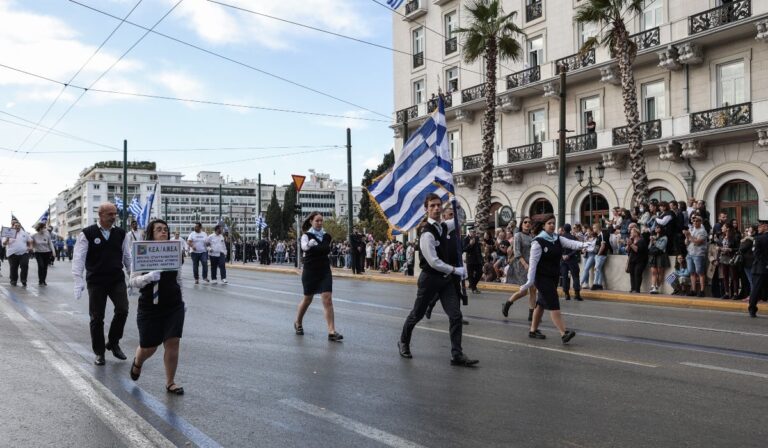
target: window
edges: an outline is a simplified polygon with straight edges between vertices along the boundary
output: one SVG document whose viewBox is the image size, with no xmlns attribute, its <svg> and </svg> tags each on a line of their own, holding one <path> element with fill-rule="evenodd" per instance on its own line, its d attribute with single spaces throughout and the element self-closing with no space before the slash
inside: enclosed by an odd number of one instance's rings
<svg viewBox="0 0 768 448">
<path fill-rule="evenodd" d="M 100 203 L 102 199 L 101 195 L 93 195 L 93 197 L 92 198 L 94 203 Z"/>
<path fill-rule="evenodd" d="M 546 125 L 545 110 L 543 109 L 529 112 L 529 143 L 539 143 L 546 140 Z"/>
<path fill-rule="evenodd" d="M 587 132 L 587 124 L 590 120 L 590 118 L 594 120 L 596 124 L 596 128 L 600 128 L 601 121 L 600 98 L 599 96 L 590 97 L 581 99 L 582 134 Z"/>
<path fill-rule="evenodd" d="M 643 121 L 650 121 L 666 117 L 665 116 L 665 108 L 666 104 L 665 97 L 665 86 L 663 80 L 642 85 L 642 96 L 643 100 L 642 105 L 642 109 Z"/>
<path fill-rule="evenodd" d="M 93 187 L 94 190 L 100 190 L 100 186 L 102 185 L 99 184 L 94 184 Z"/>
<path fill-rule="evenodd" d="M 544 214 L 554 213 L 553 207 L 549 200 L 544 198 L 540 198 L 535 200 L 531 206 L 529 216 L 534 220 Z"/>
<path fill-rule="evenodd" d="M 587 40 L 593 37 L 597 36 L 598 32 L 597 25 L 596 23 L 579 23 L 579 48 L 581 48 Z"/>
<path fill-rule="evenodd" d="M 424 80 L 418 80 L 413 83 L 413 96 L 414 104 L 420 104 L 425 101 Z"/>
<path fill-rule="evenodd" d="M 444 16 L 444 34 L 446 39 L 450 39 L 455 37 L 455 31 L 458 27 L 458 22 L 456 18 L 457 14 L 454 10 L 453 12 L 449 13 Z"/>
<path fill-rule="evenodd" d="M 460 148 L 459 131 L 450 131 L 447 133 L 449 145 L 452 160 L 456 160 L 456 159 L 460 158 Z"/>
<path fill-rule="evenodd" d="M 745 83 L 744 64 L 744 60 L 739 60 L 717 65 L 717 107 L 722 107 L 742 103 L 746 101 Z"/>
<path fill-rule="evenodd" d="M 654 199 L 657 201 L 662 202 L 660 201 L 669 202 L 676 200 L 674 196 L 668 189 L 662 187 L 658 187 L 650 190 L 649 195 L 649 201 Z"/>
<path fill-rule="evenodd" d="M 641 21 L 642 30 L 648 30 L 660 26 L 663 22 L 662 18 L 663 4 L 662 0 L 646 0 Z"/>
<path fill-rule="evenodd" d="M 716 199 L 717 213 L 726 213 L 729 219 L 736 219 L 739 225 L 739 230 L 743 231 L 746 227 L 757 223 L 758 215 L 758 196 L 755 188 L 749 182 L 742 180 L 736 180 L 727 183 L 718 191 Z"/>
<path fill-rule="evenodd" d="M 420 53 L 423 53 L 424 49 L 424 31 L 422 27 L 415 29 L 412 33 L 412 52 L 414 56 Z"/>
<path fill-rule="evenodd" d="M 595 222 L 600 222 L 609 217 L 610 216 L 609 211 L 610 207 L 605 197 L 598 193 L 591 193 L 591 205 L 590 202 L 590 196 L 585 197 L 582 202 L 580 211 L 581 213 L 581 223 L 591 225 Z"/>
<path fill-rule="evenodd" d="M 544 61 L 544 40 L 543 36 L 538 36 L 532 38 L 528 40 L 527 44 L 528 58 L 528 63 L 530 67 L 534 67 L 543 63 Z"/>
<path fill-rule="evenodd" d="M 458 91 L 459 87 L 459 71 L 457 67 L 453 67 L 446 70 L 446 92 L 450 93 Z"/>
</svg>

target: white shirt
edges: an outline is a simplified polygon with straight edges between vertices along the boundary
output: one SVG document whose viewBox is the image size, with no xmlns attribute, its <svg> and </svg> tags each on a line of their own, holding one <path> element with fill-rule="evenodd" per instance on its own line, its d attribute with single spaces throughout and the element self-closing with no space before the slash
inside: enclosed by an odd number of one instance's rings
<svg viewBox="0 0 768 448">
<path fill-rule="evenodd" d="M 15 238 L 7 238 L 6 241 L 7 247 L 6 252 L 6 256 L 19 255 L 24 254 L 28 252 L 28 245 L 32 238 L 27 232 L 23 230 L 18 230 Z"/>
<path fill-rule="evenodd" d="M 187 241 L 193 243 L 192 250 L 195 253 L 201 253 L 206 251 L 206 247 L 207 235 L 204 231 L 198 232 L 193 231 L 188 235 Z"/>
<path fill-rule="evenodd" d="M 436 252 L 436 248 L 438 244 L 431 232 L 423 231 L 419 239 L 419 246 L 423 257 L 431 267 L 439 272 L 446 274 L 452 274 L 454 267 L 439 259 Z M 454 228 L 454 221 L 451 220 L 446 222 L 449 234 Z M 428 221 L 430 225 L 439 226 L 440 222 L 430 219 Z"/>
<path fill-rule="evenodd" d="M 534 284 L 538 262 L 540 261 L 542 253 L 542 249 L 539 243 L 534 239 L 531 244 L 531 251 L 529 261 L 528 278 L 526 283 L 520 288 L 520 292 L 523 292 L 529 289 Z M 572 240 L 555 236 L 556 241 L 558 238 L 563 249 L 578 250 L 588 247 L 589 243 Z"/>
<path fill-rule="evenodd" d="M 210 256 L 217 257 L 223 254 L 226 255 L 226 248 L 225 241 L 223 235 L 218 235 L 214 233 L 207 237 L 207 243 L 210 247 Z"/>
<path fill-rule="evenodd" d="M 85 270 L 85 264 L 89 243 L 84 233 L 80 232 L 78 236 L 73 250 L 72 271 L 73 276 L 76 286 L 84 285 L 83 271 Z M 130 276 L 131 268 L 131 241 L 127 234 L 123 241 L 122 256 L 122 262 L 126 271 Z M 103 235 L 105 230 L 98 226 Z"/>
<path fill-rule="evenodd" d="M 144 240 L 144 233 L 142 230 L 138 229 L 136 230 L 129 230 L 126 236 L 129 240 L 130 238 L 131 243 L 135 241 L 140 241 Z"/>
</svg>

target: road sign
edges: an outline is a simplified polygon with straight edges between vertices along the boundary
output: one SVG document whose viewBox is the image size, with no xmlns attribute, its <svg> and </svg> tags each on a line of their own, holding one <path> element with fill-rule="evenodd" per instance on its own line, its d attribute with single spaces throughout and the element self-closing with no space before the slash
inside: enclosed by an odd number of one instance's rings
<svg viewBox="0 0 768 448">
<path fill-rule="evenodd" d="M 306 178 L 306 176 L 300 175 L 292 175 L 292 177 L 297 193 L 300 192 Z"/>
</svg>

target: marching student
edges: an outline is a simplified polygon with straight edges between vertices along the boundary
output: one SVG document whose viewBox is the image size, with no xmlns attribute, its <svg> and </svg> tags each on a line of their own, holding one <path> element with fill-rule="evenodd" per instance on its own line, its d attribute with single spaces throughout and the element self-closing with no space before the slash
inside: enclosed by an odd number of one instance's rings
<svg viewBox="0 0 768 448">
<path fill-rule="evenodd" d="M 35 227 L 36 232 L 32 237 L 32 244 L 37 264 L 37 269 L 39 285 L 44 286 L 46 285 L 48 267 L 54 256 L 55 249 L 50 232 L 47 229 L 45 223 L 38 223 Z"/>
<path fill-rule="evenodd" d="M 304 335 L 302 323 L 305 314 L 312 301 L 315 294 L 321 294 L 328 331 L 328 341 L 339 342 L 343 339 L 343 335 L 337 332 L 335 326 L 332 298 L 332 275 L 329 256 L 332 237 L 323 230 L 323 216 L 317 211 L 313 211 L 304 221 L 302 225 L 303 234 L 300 241 L 301 247 L 304 254 L 302 277 L 303 297 L 298 306 L 297 315 L 294 325 L 296 335 Z"/>
<path fill-rule="evenodd" d="M 224 236 L 222 234 L 222 224 L 217 224 L 214 229 L 214 234 L 209 235 L 207 239 L 207 244 L 209 247 L 210 253 L 209 251 L 211 274 L 211 279 L 213 284 L 217 284 L 217 268 L 221 275 L 222 283 L 227 284 L 225 263 L 226 255 L 226 248 Z"/>
<path fill-rule="evenodd" d="M 10 269 L 10 282 L 11 286 L 16 286 L 19 279 L 19 270 L 23 288 L 27 286 L 27 282 L 29 255 L 32 250 L 32 239 L 30 235 L 21 228 L 21 224 L 17 220 L 12 220 L 11 225 L 14 232 L 14 237 L 8 237 L 3 240 L 3 245 L 6 250 L 6 256 L 8 260 Z"/>
</svg>

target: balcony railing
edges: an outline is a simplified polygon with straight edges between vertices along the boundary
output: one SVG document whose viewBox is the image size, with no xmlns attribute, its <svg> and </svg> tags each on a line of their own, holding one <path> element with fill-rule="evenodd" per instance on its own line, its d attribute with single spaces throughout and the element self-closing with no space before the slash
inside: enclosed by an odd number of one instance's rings
<svg viewBox="0 0 768 448">
<path fill-rule="evenodd" d="M 542 158 L 542 144 L 539 142 L 531 144 L 507 149 L 507 162 L 511 163 Z"/>
<path fill-rule="evenodd" d="M 630 36 L 630 39 L 632 39 L 636 45 L 638 51 L 660 45 L 660 27 L 654 28 L 637 33 Z"/>
<path fill-rule="evenodd" d="M 419 8 L 420 0 L 412 0 L 408 2 L 407 1 L 405 11 L 406 15 L 410 14 L 417 10 Z"/>
<path fill-rule="evenodd" d="M 445 55 L 450 54 L 456 52 L 458 48 L 458 44 L 457 39 L 456 37 L 452 37 L 446 40 L 445 41 Z"/>
<path fill-rule="evenodd" d="M 711 110 L 700 112 L 690 114 L 690 132 L 692 133 L 752 123 L 752 103 L 743 103 L 735 105 L 723 107 Z"/>
<path fill-rule="evenodd" d="M 593 132 L 592 133 L 588 133 L 566 138 L 565 146 L 566 150 L 566 154 L 581 152 L 596 149 L 597 147 L 597 134 Z"/>
<path fill-rule="evenodd" d="M 507 76 L 507 89 L 511 89 L 523 86 L 532 82 L 540 81 L 541 75 L 540 66 L 537 65 L 528 69 L 511 74 Z"/>
<path fill-rule="evenodd" d="M 466 156 L 462 158 L 462 164 L 463 170 L 468 170 L 481 168 L 483 161 L 483 154 L 477 154 L 470 156 Z"/>
<path fill-rule="evenodd" d="M 437 109 L 438 105 L 438 99 L 439 98 L 435 97 L 428 100 L 427 105 L 427 113 L 430 113 Z M 449 94 L 444 96 L 444 108 L 452 107 L 452 95 Z"/>
<path fill-rule="evenodd" d="M 418 107 L 419 106 L 415 105 L 408 108 L 400 110 L 396 112 L 396 123 L 398 124 L 413 120 L 418 117 Z"/>
<path fill-rule="evenodd" d="M 689 17 L 689 34 L 691 35 L 713 29 L 720 26 L 747 18 L 751 16 L 751 0 L 740 0 L 734 1 Z"/>
<path fill-rule="evenodd" d="M 464 103 L 482 98 L 484 98 L 485 94 L 485 83 L 462 90 L 462 103 Z"/>
<path fill-rule="evenodd" d="M 556 71 L 556 75 L 558 75 L 563 71 L 569 71 L 578 69 L 595 64 L 595 50 L 594 48 L 583 54 L 577 53 L 555 61 Z"/>
<path fill-rule="evenodd" d="M 655 120 L 651 121 L 643 122 L 639 124 L 641 139 L 643 141 L 652 140 L 661 138 L 661 120 Z M 624 126 L 622 127 L 614 128 L 612 131 L 612 138 L 614 146 L 625 144 L 627 144 L 629 140 L 628 136 L 629 130 L 629 126 Z"/>
<path fill-rule="evenodd" d="M 534 1 L 526 5 L 526 23 L 542 17 L 543 11 L 542 4 L 542 0 Z"/>
<path fill-rule="evenodd" d="M 416 68 L 421 66 L 424 65 L 424 52 L 420 52 L 418 53 L 413 54 L 413 67 Z"/>
</svg>

